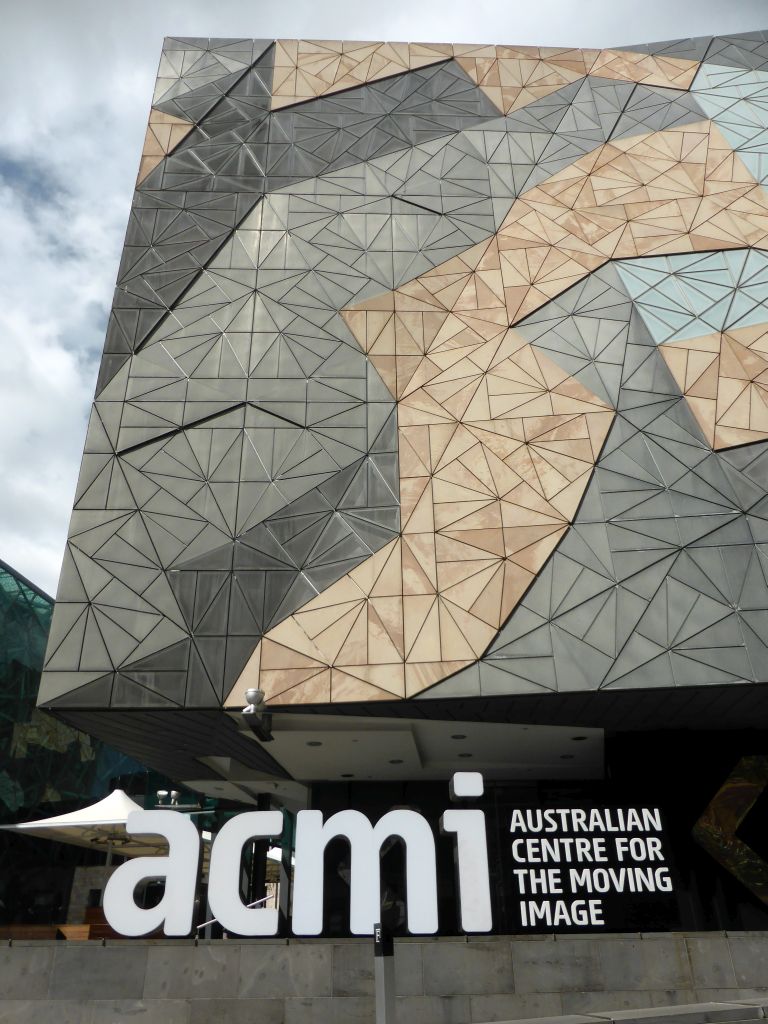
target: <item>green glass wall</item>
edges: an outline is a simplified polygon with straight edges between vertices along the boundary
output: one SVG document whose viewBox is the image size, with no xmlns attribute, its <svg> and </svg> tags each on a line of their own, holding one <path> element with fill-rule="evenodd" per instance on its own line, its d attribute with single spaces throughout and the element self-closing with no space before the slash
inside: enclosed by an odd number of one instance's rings
<svg viewBox="0 0 768 1024">
<path fill-rule="evenodd" d="M 69 811 L 107 794 L 115 777 L 144 773 L 144 768 L 135 761 L 38 710 L 35 705 L 53 608 L 53 600 L 0 560 L 0 824 L 14 823 Z M 62 919 L 73 868 L 77 863 L 98 862 L 101 855 L 43 840 L 0 833 L 0 922 L 19 921 L 42 923 Z"/>
</svg>

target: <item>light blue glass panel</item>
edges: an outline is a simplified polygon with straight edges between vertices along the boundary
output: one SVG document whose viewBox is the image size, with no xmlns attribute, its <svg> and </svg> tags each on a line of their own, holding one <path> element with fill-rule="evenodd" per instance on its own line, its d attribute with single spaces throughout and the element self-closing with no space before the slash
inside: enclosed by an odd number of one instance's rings
<svg viewBox="0 0 768 1024">
<path fill-rule="evenodd" d="M 734 69 L 705 63 L 700 68 L 691 90 L 708 116 L 714 120 L 727 140 L 739 154 L 744 163 L 759 183 L 768 182 L 768 71 Z"/>
<path fill-rule="evenodd" d="M 656 343 L 695 337 L 711 333 L 768 321 L 768 254 L 757 250 L 735 250 L 722 252 L 649 258 L 617 262 L 616 269 Z"/>
</svg>

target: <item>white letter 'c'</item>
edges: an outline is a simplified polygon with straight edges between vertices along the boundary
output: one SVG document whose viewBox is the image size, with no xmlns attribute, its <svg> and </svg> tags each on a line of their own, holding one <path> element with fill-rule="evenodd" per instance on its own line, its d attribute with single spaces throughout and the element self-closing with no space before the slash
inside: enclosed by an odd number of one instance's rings
<svg viewBox="0 0 768 1024">
<path fill-rule="evenodd" d="M 226 822 L 219 832 L 212 847 L 209 877 L 208 899 L 212 913 L 225 930 L 244 936 L 274 936 L 278 929 L 278 909 L 246 908 L 241 898 L 239 889 L 240 865 L 243 846 L 248 839 L 279 836 L 283 828 L 283 817 L 281 811 L 257 811 L 242 813 Z"/>
</svg>

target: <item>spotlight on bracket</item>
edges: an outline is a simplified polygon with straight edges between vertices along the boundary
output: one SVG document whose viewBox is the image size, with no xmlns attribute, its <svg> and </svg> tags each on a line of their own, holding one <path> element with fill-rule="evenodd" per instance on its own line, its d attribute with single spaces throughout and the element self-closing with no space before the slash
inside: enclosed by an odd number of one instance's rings
<svg viewBox="0 0 768 1024">
<path fill-rule="evenodd" d="M 260 741 L 267 742 L 274 740 L 271 729 L 272 713 L 265 711 L 265 696 L 262 690 L 254 688 L 250 688 L 245 691 L 246 706 L 241 714 L 249 716 L 247 720 L 249 726 Z"/>
</svg>

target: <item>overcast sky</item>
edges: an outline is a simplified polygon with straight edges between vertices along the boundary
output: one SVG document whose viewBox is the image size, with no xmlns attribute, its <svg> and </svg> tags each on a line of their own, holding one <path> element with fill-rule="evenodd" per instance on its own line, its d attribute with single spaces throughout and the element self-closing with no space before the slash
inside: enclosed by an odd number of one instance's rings
<svg viewBox="0 0 768 1024">
<path fill-rule="evenodd" d="M 86 425 L 163 36 L 297 37 L 505 43 L 605 47 L 693 35 L 723 34 L 768 27 L 766 0 L 486 0 L 179 0 L 48 0 L 4 1 L 0 52 L 0 87 L 4 99 L 0 152 L 0 557 L 48 592 L 55 593 Z"/>
</svg>

